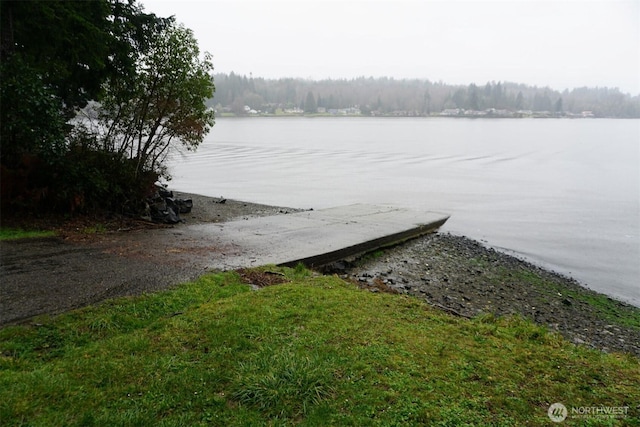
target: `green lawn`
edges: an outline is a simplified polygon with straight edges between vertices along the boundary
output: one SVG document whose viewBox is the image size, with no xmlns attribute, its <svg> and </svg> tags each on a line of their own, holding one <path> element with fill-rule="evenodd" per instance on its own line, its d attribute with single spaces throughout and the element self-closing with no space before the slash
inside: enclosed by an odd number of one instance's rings
<svg viewBox="0 0 640 427">
<path fill-rule="evenodd" d="M 12 240 L 26 238 L 50 237 L 56 235 L 55 231 L 25 230 L 17 228 L 8 228 L 0 227 L 0 240 Z"/>
<path fill-rule="evenodd" d="M 390 425 L 553 425 L 546 414 L 551 403 L 562 402 L 568 407 L 631 406 L 626 417 L 618 420 L 599 416 L 578 419 L 570 414 L 564 425 L 640 425 L 640 360 L 630 355 L 606 354 L 575 346 L 521 318 L 480 317 L 472 320 L 456 318 L 436 310 L 409 296 L 364 292 L 336 277 L 316 276 L 301 268 L 282 270 L 291 282 L 254 291 L 235 273 L 211 274 L 171 291 L 135 298 L 120 299 L 53 318 L 36 319 L 31 326 L 12 326 L 0 330 L 0 425 L 136 426 L 331 425 L 341 426 Z"/>
</svg>

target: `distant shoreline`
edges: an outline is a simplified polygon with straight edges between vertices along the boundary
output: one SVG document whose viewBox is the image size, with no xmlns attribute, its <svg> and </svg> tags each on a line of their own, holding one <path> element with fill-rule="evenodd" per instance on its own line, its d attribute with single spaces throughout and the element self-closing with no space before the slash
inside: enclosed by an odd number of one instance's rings
<svg viewBox="0 0 640 427">
<path fill-rule="evenodd" d="M 495 119 L 516 119 L 520 120 L 533 119 L 580 120 L 591 120 L 596 119 L 600 120 L 604 119 L 609 120 L 639 120 L 639 118 L 613 117 L 602 117 L 556 116 L 526 116 L 521 117 L 507 116 L 500 116 L 496 115 L 492 116 L 452 115 L 443 115 L 439 114 L 427 115 L 354 115 L 310 114 L 251 114 L 241 115 L 230 113 L 224 113 L 220 114 L 216 113 L 216 119 L 241 118 L 414 118 L 433 119 L 437 118 L 456 119 L 490 120 Z"/>
</svg>

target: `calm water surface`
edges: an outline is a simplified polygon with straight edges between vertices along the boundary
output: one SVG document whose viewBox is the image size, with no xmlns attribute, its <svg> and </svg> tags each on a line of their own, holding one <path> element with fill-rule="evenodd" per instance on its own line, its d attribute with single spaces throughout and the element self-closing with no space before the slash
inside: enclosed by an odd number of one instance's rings
<svg viewBox="0 0 640 427">
<path fill-rule="evenodd" d="M 316 209 L 360 202 L 386 204 L 448 213 L 452 216 L 442 230 L 468 236 L 578 279 L 589 287 L 640 306 L 640 120 L 495 120 L 378 118 L 249 118 L 245 119 L 220 119 L 197 152 L 175 157 L 171 162 L 172 187 L 184 191 L 277 205 Z"/>
</svg>

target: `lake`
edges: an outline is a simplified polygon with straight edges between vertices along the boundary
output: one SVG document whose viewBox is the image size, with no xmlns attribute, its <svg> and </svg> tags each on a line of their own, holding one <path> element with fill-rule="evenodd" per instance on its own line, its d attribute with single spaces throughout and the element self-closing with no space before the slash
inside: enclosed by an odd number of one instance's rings
<svg viewBox="0 0 640 427">
<path fill-rule="evenodd" d="M 590 288 L 640 306 L 640 120 L 588 119 L 462 119 L 440 118 L 220 118 L 198 151 L 173 157 L 169 163 L 172 175 L 171 188 L 183 191 L 274 205 L 316 209 L 355 203 L 378 203 L 447 213 L 452 216 L 442 230 L 466 236 L 575 278 Z"/>
</svg>

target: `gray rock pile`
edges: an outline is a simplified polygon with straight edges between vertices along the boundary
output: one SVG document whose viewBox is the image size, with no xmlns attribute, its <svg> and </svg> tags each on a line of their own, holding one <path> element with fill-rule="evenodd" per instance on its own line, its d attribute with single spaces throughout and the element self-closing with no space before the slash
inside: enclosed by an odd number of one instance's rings
<svg viewBox="0 0 640 427">
<path fill-rule="evenodd" d="M 193 199 L 185 199 L 175 198 L 173 192 L 161 186 L 156 186 L 157 190 L 153 196 L 147 199 L 147 203 L 146 216 L 155 222 L 170 224 L 174 224 L 184 221 L 180 218 L 180 214 L 190 213 L 193 206 Z"/>
</svg>

